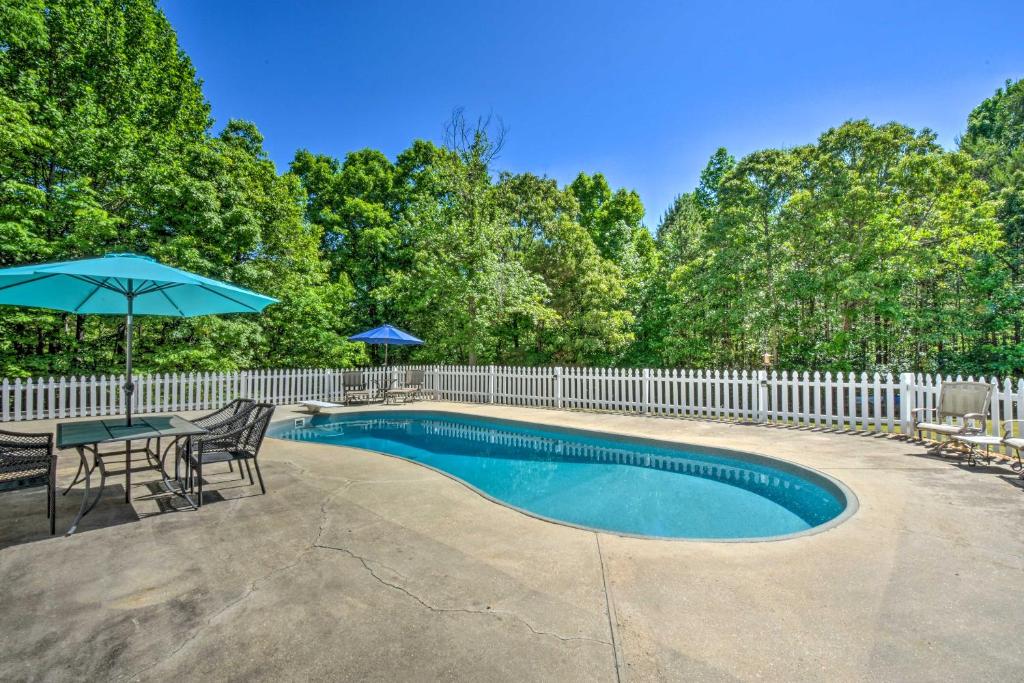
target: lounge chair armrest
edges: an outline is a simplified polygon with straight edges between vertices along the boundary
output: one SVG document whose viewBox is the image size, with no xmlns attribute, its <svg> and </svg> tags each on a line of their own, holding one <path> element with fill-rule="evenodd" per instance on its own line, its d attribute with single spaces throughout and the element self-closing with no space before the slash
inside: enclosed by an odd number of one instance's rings
<svg viewBox="0 0 1024 683">
<path fill-rule="evenodd" d="M 1012 436 L 1012 425 L 1019 424 L 1022 426 L 1021 433 L 1024 434 L 1024 419 L 1013 419 L 1009 420 L 1005 420 L 1001 422 L 1001 428 L 1003 432 L 1003 438 L 1008 438 Z"/>
<path fill-rule="evenodd" d="M 911 410 L 911 414 L 916 417 L 919 413 L 935 413 L 937 412 L 936 408 L 920 407 L 922 408 L 915 408 Z"/>
<path fill-rule="evenodd" d="M 965 421 L 970 420 L 977 420 L 982 422 L 986 421 L 988 416 L 984 414 L 978 413 L 968 413 L 963 415 L 963 418 Z"/>
</svg>

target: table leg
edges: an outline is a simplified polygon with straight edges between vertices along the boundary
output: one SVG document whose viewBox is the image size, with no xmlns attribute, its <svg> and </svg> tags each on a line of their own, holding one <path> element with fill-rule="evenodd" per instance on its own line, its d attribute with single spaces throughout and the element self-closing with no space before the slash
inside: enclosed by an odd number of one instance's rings
<svg viewBox="0 0 1024 683">
<path fill-rule="evenodd" d="M 107 474 L 102 456 L 98 452 L 98 445 L 93 445 L 94 465 L 93 470 L 98 468 L 100 472 L 100 485 L 96 496 L 85 512 L 87 514 L 93 509 L 100 499 L 105 488 L 105 482 Z"/>
<path fill-rule="evenodd" d="M 192 440 L 186 436 L 186 442 L 184 448 L 185 456 L 189 465 L 189 474 L 191 471 Z M 186 490 L 184 484 L 182 484 L 182 494 L 183 496 L 195 510 L 198 510 L 198 503 L 194 500 L 192 498 Z"/>
<path fill-rule="evenodd" d="M 61 495 L 66 495 L 73 487 L 73 486 L 79 482 L 85 468 L 87 468 L 87 464 L 84 458 L 80 460 L 78 469 L 75 476 L 72 481 Z"/>
<path fill-rule="evenodd" d="M 102 496 L 105 486 L 106 471 L 98 454 L 98 446 L 92 446 L 93 466 L 89 467 L 86 451 L 90 448 L 86 446 L 80 446 L 76 448 L 81 460 L 80 470 L 84 472 L 84 490 L 79 510 L 66 533 L 68 535 L 74 534 L 82 518 L 91 511 Z M 92 473 L 98 466 L 100 470 L 101 480 L 94 499 L 89 503 Z"/>
<path fill-rule="evenodd" d="M 125 503 L 131 503 L 131 448 L 130 446 L 131 441 L 125 441 Z"/>
<path fill-rule="evenodd" d="M 145 449 L 147 461 L 148 462 L 154 465 L 159 465 L 159 460 L 161 444 L 161 437 L 155 438 L 156 444 L 156 448 L 154 451 L 150 446 L 150 444 L 153 439 L 147 439 Z"/>
<path fill-rule="evenodd" d="M 181 481 L 179 475 L 179 459 L 175 455 L 175 472 L 173 481 L 168 475 L 166 471 L 165 464 L 166 458 L 172 451 L 176 453 L 181 437 L 175 437 L 165 450 L 159 460 L 159 470 L 165 490 L 183 497 L 190 505 L 194 510 L 197 506 L 188 494 L 185 486 Z M 183 437 L 186 438 L 185 451 L 186 458 L 189 454 L 188 450 L 192 440 L 188 437 Z"/>
</svg>

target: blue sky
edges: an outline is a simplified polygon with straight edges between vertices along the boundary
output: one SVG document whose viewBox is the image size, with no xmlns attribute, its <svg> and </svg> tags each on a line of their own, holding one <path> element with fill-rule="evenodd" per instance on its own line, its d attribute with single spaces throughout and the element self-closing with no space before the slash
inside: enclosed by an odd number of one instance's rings
<svg viewBox="0 0 1024 683">
<path fill-rule="evenodd" d="M 495 113 L 508 125 L 508 141 L 497 167 L 514 172 L 530 171 L 568 182 L 580 171 L 604 173 L 612 184 L 638 190 L 647 209 L 646 223 L 653 228 L 676 194 L 692 189 L 710 153 L 722 145 L 738 156 L 760 148 L 804 144 L 846 119 L 866 117 L 877 123 L 894 120 L 937 131 L 941 144 L 953 147 L 971 109 L 1008 79 L 1024 78 L 1024 2 L 727 2 L 425 2 L 290 2 L 259 0 L 159 0 L 204 83 L 218 127 L 232 117 L 254 121 L 265 136 L 268 153 L 283 172 L 299 147 L 336 156 L 369 146 L 393 157 L 417 138 L 440 140 L 446 118 L 459 105 L 470 115 Z"/>
</svg>

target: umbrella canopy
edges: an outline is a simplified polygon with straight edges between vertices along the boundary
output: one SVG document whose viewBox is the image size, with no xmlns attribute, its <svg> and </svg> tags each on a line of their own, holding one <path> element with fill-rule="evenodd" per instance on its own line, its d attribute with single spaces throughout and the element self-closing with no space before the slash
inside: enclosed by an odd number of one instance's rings
<svg viewBox="0 0 1024 683">
<path fill-rule="evenodd" d="M 109 254 L 100 258 L 0 269 L 0 304 L 31 306 L 61 310 L 79 314 L 148 315 L 186 317 L 235 312 L 249 313 L 258 312 L 277 300 L 241 288 L 164 265 L 149 257 L 132 254 Z"/>
<path fill-rule="evenodd" d="M 364 342 L 370 344 L 385 344 L 385 365 L 387 365 L 387 354 L 389 345 L 420 345 L 424 343 L 422 340 L 388 324 L 348 337 L 350 341 Z"/>
<path fill-rule="evenodd" d="M 407 345 L 420 345 L 424 343 L 422 340 L 388 324 L 348 337 L 349 341 L 356 341 L 374 344 Z"/>
<path fill-rule="evenodd" d="M 132 396 L 134 389 L 132 378 L 132 315 L 152 315 L 184 317 L 226 313 L 257 313 L 276 300 L 239 287 L 207 278 L 161 264 L 149 257 L 132 254 L 120 253 L 89 259 L 0 269 L 0 304 L 38 307 L 66 311 L 78 314 L 126 315 L 126 368 L 127 422 L 131 424 Z"/>
</svg>

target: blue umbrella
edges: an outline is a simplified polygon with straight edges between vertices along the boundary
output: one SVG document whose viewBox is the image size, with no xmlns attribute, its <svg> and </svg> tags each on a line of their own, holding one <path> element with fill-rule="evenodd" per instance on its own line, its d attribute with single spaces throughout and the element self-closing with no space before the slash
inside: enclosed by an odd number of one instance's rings
<svg viewBox="0 0 1024 683">
<path fill-rule="evenodd" d="M 149 257 L 126 253 L 117 253 L 98 258 L 0 269 L 0 304 L 48 308 L 80 314 L 124 315 L 126 319 L 126 385 L 127 424 L 132 424 L 132 399 L 134 388 L 132 377 L 132 315 L 152 315 L 184 317 L 226 313 L 256 313 L 277 300 L 245 289 L 163 265 Z"/>
<path fill-rule="evenodd" d="M 348 337 L 349 341 L 356 341 L 371 344 L 385 344 L 385 367 L 387 364 L 387 354 L 389 345 L 421 345 L 425 342 L 420 339 L 388 324 Z"/>
</svg>

